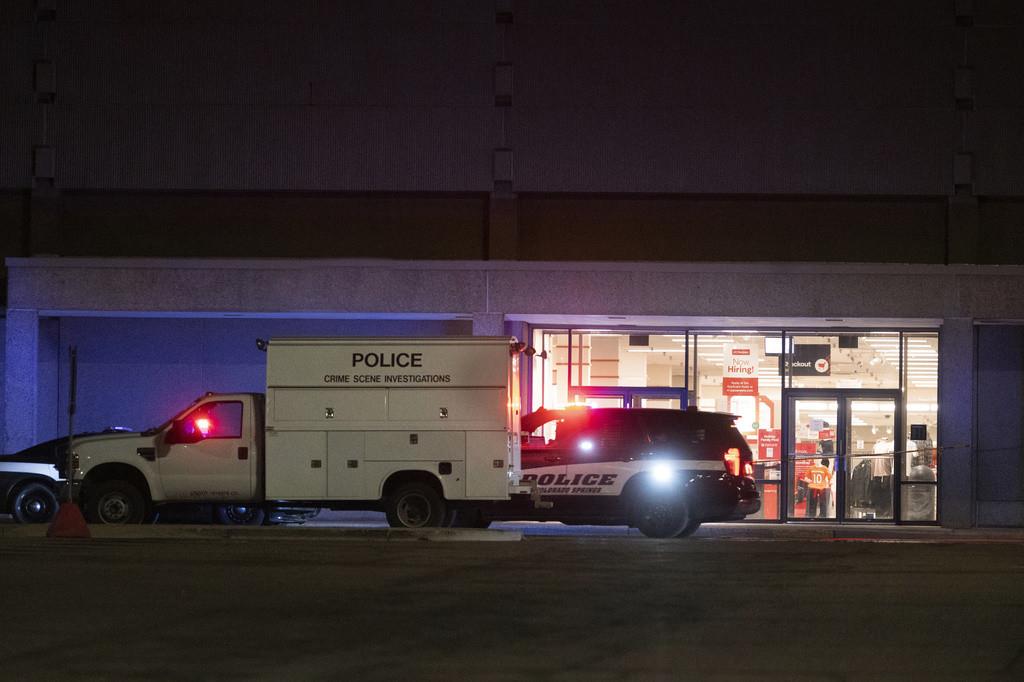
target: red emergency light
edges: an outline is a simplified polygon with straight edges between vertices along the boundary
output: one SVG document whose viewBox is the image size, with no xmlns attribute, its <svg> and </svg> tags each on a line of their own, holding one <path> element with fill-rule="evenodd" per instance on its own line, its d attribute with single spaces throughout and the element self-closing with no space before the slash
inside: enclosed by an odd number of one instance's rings
<svg viewBox="0 0 1024 682">
<path fill-rule="evenodd" d="M 195 428 L 205 437 L 208 435 L 212 427 L 212 421 L 207 417 L 199 417 L 194 420 Z"/>
</svg>

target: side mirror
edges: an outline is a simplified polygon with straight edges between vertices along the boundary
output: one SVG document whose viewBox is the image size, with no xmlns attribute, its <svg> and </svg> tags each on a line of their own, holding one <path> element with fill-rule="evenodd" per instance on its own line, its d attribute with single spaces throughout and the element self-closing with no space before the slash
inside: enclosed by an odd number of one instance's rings
<svg viewBox="0 0 1024 682">
<path fill-rule="evenodd" d="M 197 429 L 186 429 L 186 421 L 179 419 L 172 423 L 165 436 L 164 440 L 166 445 L 181 444 L 189 444 L 198 442 L 203 439 L 203 434 Z"/>
</svg>

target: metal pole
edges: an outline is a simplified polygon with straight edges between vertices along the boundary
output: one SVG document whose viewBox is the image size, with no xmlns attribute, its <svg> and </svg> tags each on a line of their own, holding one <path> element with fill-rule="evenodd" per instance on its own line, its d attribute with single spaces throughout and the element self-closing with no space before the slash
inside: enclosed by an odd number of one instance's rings
<svg viewBox="0 0 1024 682">
<path fill-rule="evenodd" d="M 68 413 L 68 429 L 66 475 L 67 499 L 68 503 L 73 502 L 73 452 L 74 416 L 76 409 L 77 358 L 77 350 L 75 346 L 69 346 L 70 362 L 70 379 Z"/>
</svg>

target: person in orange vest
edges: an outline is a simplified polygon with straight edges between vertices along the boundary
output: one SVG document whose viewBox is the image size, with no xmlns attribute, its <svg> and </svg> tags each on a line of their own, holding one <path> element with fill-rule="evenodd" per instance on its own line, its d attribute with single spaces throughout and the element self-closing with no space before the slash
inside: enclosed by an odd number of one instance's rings
<svg viewBox="0 0 1024 682">
<path fill-rule="evenodd" d="M 832 473 L 828 465 L 828 458 L 822 458 L 819 463 L 812 465 L 805 474 L 804 478 L 807 482 L 808 489 L 807 518 L 824 517 L 828 516 L 829 496 L 831 488 Z"/>
</svg>

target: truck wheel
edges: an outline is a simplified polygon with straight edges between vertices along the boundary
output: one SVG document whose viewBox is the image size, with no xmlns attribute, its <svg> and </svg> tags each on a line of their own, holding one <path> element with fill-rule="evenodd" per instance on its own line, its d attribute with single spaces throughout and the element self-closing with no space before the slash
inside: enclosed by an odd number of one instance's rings
<svg viewBox="0 0 1024 682">
<path fill-rule="evenodd" d="M 147 503 L 143 494 L 130 482 L 119 480 L 109 480 L 98 484 L 88 495 L 85 510 L 86 519 L 91 523 L 118 524 L 140 524 L 147 517 Z"/>
<path fill-rule="evenodd" d="M 52 521 L 59 505 L 56 495 L 49 487 L 41 483 L 33 482 L 22 487 L 15 496 L 11 509 L 14 520 L 20 523 L 47 523 Z"/>
<path fill-rule="evenodd" d="M 682 496 L 675 494 L 652 494 L 646 495 L 637 501 L 634 514 L 635 525 L 645 536 L 655 538 L 669 538 L 678 536 L 684 532 L 690 523 L 690 518 L 688 506 Z"/>
<path fill-rule="evenodd" d="M 414 528 L 437 527 L 442 526 L 446 517 L 446 504 L 433 487 L 425 483 L 413 482 L 401 486 L 388 498 L 386 506 L 386 514 L 389 526 L 399 528 Z"/>
<path fill-rule="evenodd" d="M 264 522 L 265 516 L 264 509 L 258 505 L 237 505 L 224 504 L 215 506 L 215 517 L 218 523 L 225 525 L 260 525 Z"/>
</svg>

